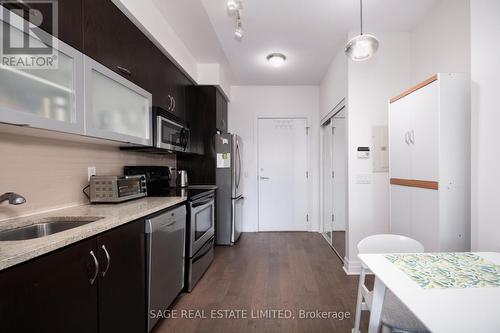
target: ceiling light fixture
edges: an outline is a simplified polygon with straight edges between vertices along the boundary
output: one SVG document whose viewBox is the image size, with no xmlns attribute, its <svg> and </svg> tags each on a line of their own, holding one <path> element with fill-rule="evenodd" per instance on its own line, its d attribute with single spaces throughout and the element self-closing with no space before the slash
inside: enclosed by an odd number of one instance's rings
<svg viewBox="0 0 500 333">
<path fill-rule="evenodd" d="M 368 34 L 363 34 L 363 15 L 362 0 L 360 0 L 360 34 L 349 41 L 346 46 L 345 52 L 348 57 L 354 61 L 363 61 L 368 59 L 372 57 L 379 48 L 379 42 L 375 36 Z"/>
<path fill-rule="evenodd" d="M 272 67 L 280 67 L 284 64 L 286 60 L 286 56 L 284 54 L 280 53 L 270 53 L 266 58 Z"/>
</svg>

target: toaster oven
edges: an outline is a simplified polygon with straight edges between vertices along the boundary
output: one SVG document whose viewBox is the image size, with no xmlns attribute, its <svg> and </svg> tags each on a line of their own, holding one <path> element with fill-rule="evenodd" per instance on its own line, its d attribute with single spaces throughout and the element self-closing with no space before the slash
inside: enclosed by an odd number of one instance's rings
<svg viewBox="0 0 500 333">
<path fill-rule="evenodd" d="M 131 176 L 92 176 L 90 179 L 90 203 L 117 203 L 147 196 L 147 188 L 145 175 L 133 175 Z"/>
</svg>

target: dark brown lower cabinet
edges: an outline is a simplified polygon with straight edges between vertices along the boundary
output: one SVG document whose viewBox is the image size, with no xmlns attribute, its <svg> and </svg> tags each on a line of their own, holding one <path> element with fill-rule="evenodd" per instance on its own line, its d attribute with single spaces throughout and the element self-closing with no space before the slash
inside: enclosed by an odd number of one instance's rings
<svg viewBox="0 0 500 333">
<path fill-rule="evenodd" d="M 96 250 L 96 239 L 93 238 L 7 270 L 0 273 L 0 326 L 2 332 L 36 332 L 45 333 L 66 332 L 79 333 L 98 332 L 98 314 L 96 310 L 98 302 L 97 283 L 91 285 L 90 280 L 94 273 L 94 264 L 90 252 Z"/>
<path fill-rule="evenodd" d="M 97 243 L 101 268 L 99 276 L 99 332 L 110 332 L 131 333 L 144 332 L 146 327 L 145 274 L 145 244 L 144 223 L 133 222 L 110 232 L 97 236 Z"/>
<path fill-rule="evenodd" d="M 2 332 L 73 333 L 145 332 L 146 315 L 145 302 L 145 257 L 143 221 L 138 220 L 107 232 L 0 272 L 0 327 Z M 97 272 L 93 254 L 100 268 Z M 106 250 L 109 255 L 110 260 L 107 259 Z M 96 279 L 92 282 L 94 275 Z"/>
</svg>

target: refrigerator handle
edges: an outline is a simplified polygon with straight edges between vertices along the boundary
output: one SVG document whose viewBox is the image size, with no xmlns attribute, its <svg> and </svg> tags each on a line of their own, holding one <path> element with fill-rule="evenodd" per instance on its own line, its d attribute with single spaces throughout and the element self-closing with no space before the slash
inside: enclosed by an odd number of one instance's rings
<svg viewBox="0 0 500 333">
<path fill-rule="evenodd" d="M 239 188 L 241 177 L 241 158 L 239 146 L 238 142 L 236 146 L 236 150 L 238 161 L 238 172 L 237 179 L 236 188 Z"/>
</svg>

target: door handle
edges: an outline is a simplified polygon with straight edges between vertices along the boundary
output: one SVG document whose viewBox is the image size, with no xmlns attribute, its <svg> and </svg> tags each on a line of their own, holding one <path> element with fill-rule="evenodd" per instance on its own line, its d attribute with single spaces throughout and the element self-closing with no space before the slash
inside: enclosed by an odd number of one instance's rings
<svg viewBox="0 0 500 333">
<path fill-rule="evenodd" d="M 95 272 L 94 270 L 93 278 L 92 276 L 89 280 L 91 285 L 93 285 L 98 275 L 99 271 L 99 264 L 97 259 L 93 251 L 92 249 L 89 253 L 93 260 Z"/>
<path fill-rule="evenodd" d="M 268 180 L 271 178 L 269 177 L 260 176 L 260 179 L 263 180 Z"/>
<path fill-rule="evenodd" d="M 170 104 L 169 103 L 168 111 L 172 111 L 173 100 L 171 95 L 169 93 L 167 96 L 169 100 Z"/>
<path fill-rule="evenodd" d="M 405 141 L 407 145 L 411 144 L 409 142 L 409 132 L 408 130 L 405 134 Z"/>
<path fill-rule="evenodd" d="M 106 261 L 107 259 L 105 270 L 101 273 L 103 278 L 105 276 L 109 269 L 110 265 L 111 258 L 110 257 L 109 253 L 106 248 L 105 245 L 101 245 L 103 246 L 101 247 L 104 252 L 104 253 L 106 257 Z"/>
<path fill-rule="evenodd" d="M 132 72 L 128 69 L 124 67 L 121 66 L 117 66 L 117 69 L 122 73 L 126 75 L 131 76 L 132 74 Z"/>
<path fill-rule="evenodd" d="M 193 203 L 191 207 L 193 208 L 198 207 L 209 204 L 214 201 L 214 196 L 209 197 L 207 200 L 206 200 L 199 202 Z"/>
</svg>

